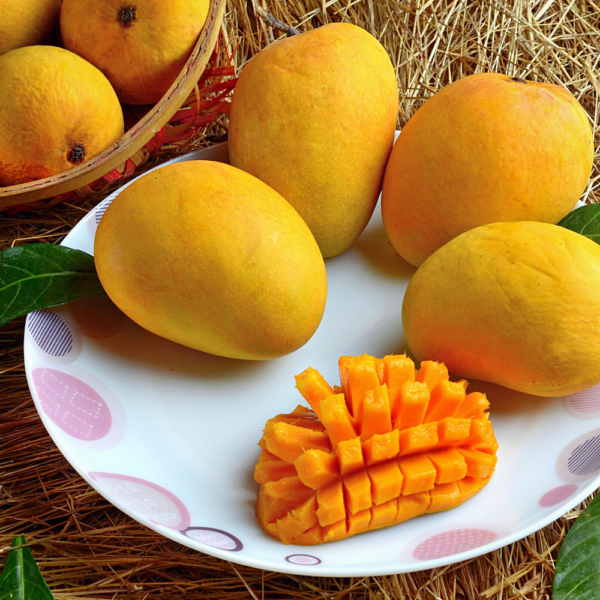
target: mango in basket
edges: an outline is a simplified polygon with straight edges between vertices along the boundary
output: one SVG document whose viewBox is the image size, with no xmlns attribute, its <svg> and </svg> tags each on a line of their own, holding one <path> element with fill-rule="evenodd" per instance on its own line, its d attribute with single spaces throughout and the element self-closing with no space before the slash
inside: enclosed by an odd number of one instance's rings
<svg viewBox="0 0 600 600">
<path fill-rule="evenodd" d="M 61 6 L 61 0 L 2 0 L 0 24 L 0 55 L 18 48 L 43 43 L 58 26 Z"/>
<path fill-rule="evenodd" d="M 495 468 L 498 447 L 487 411 L 489 404 L 485 395 L 477 392 L 466 394 L 467 381 L 450 382 L 446 366 L 426 360 L 417 372 L 411 359 L 403 355 L 379 359 L 365 355 L 360 357 L 342 357 L 339 362 L 342 387 L 334 390 L 315 369 L 309 368 L 296 378 L 297 388 L 313 409 L 298 406 L 291 414 L 281 414 L 268 421 L 259 444 L 262 449 L 255 470 L 255 479 L 260 485 L 256 506 L 257 519 L 266 531 L 286 544 L 309 545 L 342 539 L 363 532 L 398 523 L 422 514 L 448 510 L 470 499 L 487 484 Z"/>
<path fill-rule="evenodd" d="M 209 0 L 140 0 L 116 3 L 112 0 L 63 0 L 60 19 L 60 28 L 65 47 L 83 57 L 101 70 L 109 79 L 122 103 L 131 104 L 149 104 L 157 102 L 167 91 L 179 74 L 190 55 L 202 29 L 208 13 Z"/>
<path fill-rule="evenodd" d="M 123 135 L 124 127 L 122 110 L 115 93 L 106 77 L 96 68 L 80 57 L 64 49 L 46 46 L 31 46 L 14 50 L 0 57 L 0 185 L 7 186 L 36 180 L 63 172 L 94 157 L 110 146 Z"/>
<path fill-rule="evenodd" d="M 500 221 L 539 221 L 556 224 L 573 208 L 586 187 L 591 171 L 594 154 L 593 137 L 588 117 L 574 96 L 567 90 L 557 85 L 530 81 L 495 73 L 484 73 L 466 77 L 453 83 L 431 97 L 408 121 L 392 151 L 385 173 L 382 200 L 382 215 L 386 231 L 395 250 L 411 264 L 418 266 L 437 249 L 457 235 L 477 226 Z"/>
<path fill-rule="evenodd" d="M 244 67 L 235 89 L 230 116 L 229 147 L 232 164 L 257 177 L 275 189 L 296 208 L 311 229 L 324 256 L 334 256 L 344 251 L 357 239 L 369 220 L 378 198 L 386 162 L 393 143 L 398 110 L 398 90 L 394 69 L 386 52 L 376 39 L 364 30 L 351 24 L 337 24 L 323 26 L 299 35 L 277 41 L 258 54 Z"/>
<path fill-rule="evenodd" d="M 418 359 L 429 358 L 445 362 L 451 372 L 461 376 L 493 382 L 509 388 L 540 396 L 561 396 L 578 392 L 600 383 L 600 246 L 588 238 L 559 226 L 536 222 L 509 222 L 481 226 L 460 235 L 431 255 L 418 270 L 409 283 L 403 302 L 403 327 L 408 345 Z"/>
<path fill-rule="evenodd" d="M 252 176 L 229 165 L 206 161 L 193 161 L 172 164 L 148 173 L 123 190 L 107 210 L 100 223 L 95 237 L 95 262 L 100 280 L 110 298 L 134 321 L 151 332 L 183 345 L 217 355 L 245 359 L 270 359 L 292 352 L 307 342 L 318 327 L 324 311 L 327 289 L 325 266 L 314 237 L 299 215 L 279 194 Z"/>
</svg>

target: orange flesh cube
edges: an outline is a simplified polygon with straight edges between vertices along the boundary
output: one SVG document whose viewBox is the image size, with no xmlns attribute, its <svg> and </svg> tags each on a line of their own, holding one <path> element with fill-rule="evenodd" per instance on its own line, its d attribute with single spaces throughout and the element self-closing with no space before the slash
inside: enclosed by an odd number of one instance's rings
<svg viewBox="0 0 600 600">
<path fill-rule="evenodd" d="M 327 526 L 323 528 L 323 542 L 331 541 L 335 541 L 347 537 L 347 523 L 345 517 L 344 519 L 333 524 Z"/>
<path fill-rule="evenodd" d="M 462 502 L 462 495 L 456 481 L 453 482 L 437 485 L 428 493 L 430 494 L 431 502 L 427 511 L 428 513 L 437 512 L 453 508 Z"/>
<path fill-rule="evenodd" d="M 415 366 L 413 361 L 405 355 L 389 355 L 384 357 L 384 382 L 389 389 L 399 390 L 405 382 L 409 381 L 414 382 L 415 378 Z"/>
<path fill-rule="evenodd" d="M 397 499 L 397 513 L 395 522 L 399 523 L 423 514 L 427 511 L 430 505 L 430 496 L 429 492 L 411 494 L 410 496 L 402 496 Z"/>
<path fill-rule="evenodd" d="M 425 423 L 433 421 L 437 421 L 445 417 L 452 417 L 465 399 L 465 389 L 462 382 L 453 382 L 446 380 L 441 380 L 430 393 L 430 400 L 424 420 Z"/>
<path fill-rule="evenodd" d="M 365 470 L 361 470 L 354 473 L 343 478 L 344 495 L 347 509 L 352 515 L 371 507 L 372 503 L 371 485 L 370 480 Z"/>
<path fill-rule="evenodd" d="M 303 500 L 308 496 L 314 492 L 302 483 L 298 476 L 281 478 L 277 481 L 272 481 L 265 483 L 265 492 L 270 496 L 274 498 L 280 498 L 286 500 Z"/>
<path fill-rule="evenodd" d="M 465 458 L 461 453 L 454 449 L 447 449 L 431 452 L 427 455 L 432 462 L 437 471 L 436 484 L 444 484 L 456 481 L 463 478 L 467 475 L 467 464 Z"/>
<path fill-rule="evenodd" d="M 255 481 L 260 484 L 278 480 L 285 477 L 291 477 L 297 474 L 294 465 L 278 459 L 276 460 L 267 460 L 259 461 L 256 466 L 254 472 Z"/>
<path fill-rule="evenodd" d="M 370 528 L 372 529 L 386 526 L 395 522 L 396 520 L 398 508 L 396 498 L 383 504 L 371 506 L 371 517 Z"/>
<path fill-rule="evenodd" d="M 282 422 L 317 431 L 324 431 L 324 428 L 321 422 L 317 419 L 315 414 L 307 408 L 300 405 L 298 405 L 291 414 L 283 414 L 277 415 L 275 418 L 268 420 L 266 426 L 272 423 Z"/>
<path fill-rule="evenodd" d="M 449 379 L 448 371 L 444 363 L 440 363 L 433 361 L 423 361 L 421 364 L 416 376 L 416 381 L 426 384 L 429 390 L 433 390 L 440 381 Z"/>
<path fill-rule="evenodd" d="M 398 464 L 403 477 L 402 486 L 402 495 L 405 496 L 421 493 L 433 489 L 437 475 L 437 472 L 433 464 L 425 454 L 407 457 L 399 460 Z"/>
<path fill-rule="evenodd" d="M 330 525 L 340 520 L 345 519 L 346 515 L 343 490 L 341 481 L 337 481 L 327 487 L 317 491 L 316 494 L 318 507 L 316 512 L 320 526 Z"/>
<path fill-rule="evenodd" d="M 379 381 L 380 385 L 384 385 L 384 377 L 385 369 L 384 360 L 379 358 L 373 357 L 374 359 L 376 371 Z"/>
<path fill-rule="evenodd" d="M 496 464 L 497 459 L 495 455 L 486 453 L 476 450 L 462 448 L 457 450 L 465 457 L 467 468 L 467 477 L 484 478 L 492 474 Z"/>
<path fill-rule="evenodd" d="M 282 518 L 290 511 L 297 507 L 298 503 L 297 501 L 284 500 L 280 498 L 274 498 L 267 495 L 265 491 L 264 486 L 260 486 L 259 492 L 257 497 L 256 512 L 259 521 L 264 528 L 267 523 L 273 523 L 277 520 Z"/>
<path fill-rule="evenodd" d="M 457 482 L 462 496 L 461 503 L 469 499 L 479 492 L 485 484 L 480 479 L 468 476 Z"/>
<path fill-rule="evenodd" d="M 347 398 L 354 418 L 361 413 L 361 406 L 364 396 L 370 391 L 379 387 L 379 381 L 373 357 L 367 356 L 362 356 L 348 362 L 346 366 L 348 380 L 347 385 L 348 391 Z"/>
<path fill-rule="evenodd" d="M 373 435 L 370 439 L 363 443 L 363 455 L 366 464 L 369 465 L 396 457 L 400 448 L 399 436 L 400 432 L 398 430 L 394 430 L 384 434 L 379 434 Z"/>
<path fill-rule="evenodd" d="M 296 387 L 312 408 L 317 416 L 320 417 L 320 404 L 323 399 L 333 394 L 333 390 L 316 369 L 308 368 L 302 373 L 295 377 Z"/>
<path fill-rule="evenodd" d="M 335 389 L 339 386 L 334 386 L 334 393 L 343 393 L 349 400 L 348 380 L 348 376 L 347 367 L 349 362 L 353 361 L 356 357 L 345 356 L 341 356 L 338 362 L 341 387 L 340 392 Z"/>
<path fill-rule="evenodd" d="M 266 449 L 283 460 L 292 463 L 307 449 L 319 449 L 325 451 L 330 451 L 329 438 L 324 432 L 310 430 L 282 422 L 268 424 L 265 430 L 263 438 L 266 444 Z"/>
<path fill-rule="evenodd" d="M 277 527 L 281 535 L 283 543 L 290 543 L 294 538 L 308 530 L 317 524 L 317 499 L 313 496 L 307 500 L 295 509 L 289 512 L 285 517 L 277 520 Z"/>
<path fill-rule="evenodd" d="M 339 478 L 340 474 L 337 457 L 335 454 L 327 453 L 320 450 L 308 450 L 294 462 L 294 466 L 297 472 L 299 479 L 307 486 L 313 489 L 319 489 L 326 486 Z"/>
<path fill-rule="evenodd" d="M 307 531 L 303 533 L 297 537 L 292 538 L 290 543 L 300 545 L 314 545 L 319 544 L 324 542 L 323 535 L 323 528 L 318 524 L 313 527 Z"/>
<path fill-rule="evenodd" d="M 352 439 L 343 441 L 339 443 L 336 449 L 336 453 L 340 469 L 341 476 L 343 476 L 364 467 L 364 462 L 360 438 L 357 437 Z"/>
<path fill-rule="evenodd" d="M 371 466 L 367 469 L 368 475 L 371 483 L 372 499 L 375 505 L 382 504 L 394 498 L 397 498 L 401 493 L 403 476 L 395 460 L 382 463 Z"/>
<path fill-rule="evenodd" d="M 258 462 L 278 461 L 281 460 L 281 459 L 267 450 L 263 448 L 258 458 Z"/>
<path fill-rule="evenodd" d="M 401 387 L 395 398 L 392 413 L 395 428 L 405 429 L 421 425 L 425 416 L 430 397 L 430 393 L 426 383 L 407 381 Z"/>
<path fill-rule="evenodd" d="M 448 418 L 438 421 L 438 435 L 439 441 L 436 447 L 444 447 L 453 446 L 468 438 L 470 434 L 471 423 L 471 419 L 448 417 Z"/>
<path fill-rule="evenodd" d="M 387 387 L 383 385 L 367 393 L 364 397 L 362 406 L 361 425 L 361 440 L 365 441 L 371 438 L 375 434 L 389 433 L 392 429 L 390 407 Z"/>
<path fill-rule="evenodd" d="M 471 419 L 480 419 L 484 413 L 489 407 L 489 402 L 484 394 L 479 392 L 473 392 L 466 395 L 465 399 L 457 411 L 455 415 L 457 417 Z"/>
<path fill-rule="evenodd" d="M 357 434 L 352 424 L 351 419 L 346 403 L 345 398 L 343 394 L 327 396 L 321 403 L 321 417 L 322 421 L 334 447 L 335 448 L 339 442 L 350 439 L 355 438 Z"/>
<path fill-rule="evenodd" d="M 355 514 L 349 513 L 347 518 L 348 526 L 348 534 L 352 535 L 366 531 L 369 529 L 371 520 L 371 509 L 366 509 Z"/>
<path fill-rule="evenodd" d="M 437 423 L 433 422 L 403 430 L 399 432 L 400 449 L 399 456 L 402 456 L 419 453 L 429 449 L 436 445 L 439 441 L 437 431 Z"/>
<path fill-rule="evenodd" d="M 460 444 L 464 446 L 490 454 L 496 454 L 498 447 L 498 445 L 494 435 L 491 423 L 488 419 L 473 419 L 471 422 L 471 428 L 469 437 Z"/>
</svg>

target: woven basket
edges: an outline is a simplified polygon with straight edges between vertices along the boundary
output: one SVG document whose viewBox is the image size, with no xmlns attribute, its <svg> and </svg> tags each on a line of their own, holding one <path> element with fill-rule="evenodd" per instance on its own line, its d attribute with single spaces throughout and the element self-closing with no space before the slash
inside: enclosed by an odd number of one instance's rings
<svg viewBox="0 0 600 600">
<path fill-rule="evenodd" d="M 234 85 L 228 82 L 224 87 L 216 84 L 200 89 L 208 78 L 219 79 L 233 74 L 233 67 L 205 69 L 210 59 L 216 56 L 213 50 L 217 44 L 225 8 L 226 0 L 211 0 L 205 25 L 187 62 L 176 80 L 160 101 L 118 140 L 115 144 L 93 159 L 59 174 L 32 182 L 0 188 L 0 209 L 49 198 L 67 193 L 102 179 L 109 184 L 132 173 L 140 163 L 159 149 L 165 141 L 175 141 L 190 132 L 192 127 L 211 121 L 223 106 L 222 98 Z M 213 97 L 207 101 L 203 101 L 209 91 Z M 169 122 L 178 124 L 169 128 Z M 207 114 L 200 115 L 205 110 Z"/>
</svg>

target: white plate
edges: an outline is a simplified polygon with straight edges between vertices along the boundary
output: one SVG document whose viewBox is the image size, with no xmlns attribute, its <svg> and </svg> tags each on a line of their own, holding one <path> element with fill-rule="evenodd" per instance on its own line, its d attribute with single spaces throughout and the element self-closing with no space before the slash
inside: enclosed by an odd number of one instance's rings
<svg viewBox="0 0 600 600">
<path fill-rule="evenodd" d="M 80 475 L 108 500 L 147 527 L 182 544 L 227 560 L 272 571 L 322 576 L 363 576 L 408 572 L 446 565 L 494 550 L 538 530 L 572 508 L 600 485 L 600 387 L 563 399 L 538 399 L 490 385 L 479 384 L 491 399 L 493 424 L 500 446 L 497 471 L 486 489 L 461 507 L 333 543 L 309 547 L 285 546 L 262 531 L 253 513 L 257 487 L 252 478 L 262 430 L 267 419 L 292 410 L 301 401 L 292 377 L 311 365 L 336 384 L 338 356 L 368 353 L 379 356 L 406 349 L 400 318 L 403 294 L 414 270 L 393 251 L 384 232 L 378 206 L 366 231 L 349 251 L 326 262 L 330 290 L 323 322 L 310 342 L 291 355 L 269 362 L 247 362 L 221 358 L 184 348 L 146 332 L 125 317 L 105 298 L 84 299 L 67 306 L 28 315 L 24 345 L 27 377 L 38 412 L 55 443 Z M 63 244 L 92 253 L 95 227 L 115 193 L 80 221 Z M 196 152 L 176 160 L 227 160 L 226 144 L 212 149 Z"/>
</svg>

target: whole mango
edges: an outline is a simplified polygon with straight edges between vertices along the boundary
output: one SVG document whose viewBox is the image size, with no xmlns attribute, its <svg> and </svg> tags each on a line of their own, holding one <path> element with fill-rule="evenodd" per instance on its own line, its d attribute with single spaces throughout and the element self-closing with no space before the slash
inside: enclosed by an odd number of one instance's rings
<svg viewBox="0 0 600 600">
<path fill-rule="evenodd" d="M 328 25 L 275 42 L 255 56 L 244 68 L 235 88 L 230 117 L 229 147 L 232 164 L 257 177 L 275 189 L 296 208 L 311 229 L 324 256 L 331 257 L 343 252 L 356 240 L 370 219 L 379 195 L 386 162 L 393 143 L 398 110 L 398 90 L 394 69 L 385 50 L 373 36 L 355 25 L 338 23 Z"/>
<path fill-rule="evenodd" d="M 172 163 L 138 179 L 117 196 L 101 220 L 95 238 L 95 261 L 99 277 L 109 296 L 122 311 L 143 328 L 172 341 L 212 354 L 241 359 L 270 359 L 290 353 L 305 344 L 317 329 L 324 311 L 327 289 L 325 266 L 314 237 L 297 212 L 278 194 L 261 181 L 229 165 L 206 161 Z"/>
<path fill-rule="evenodd" d="M 404 331 L 408 345 L 417 358 L 444 361 L 450 372 L 462 377 L 484 380 L 538 396 L 560 396 L 577 392 L 600 383 L 600 245 L 583 236 L 559 226 L 537 222 L 507 222 L 478 227 L 458 236 L 430 256 L 417 271 L 407 288 L 402 309 Z"/>
<path fill-rule="evenodd" d="M 489 223 L 509 221 L 539 221 L 556 224 L 572 209 L 586 187 L 591 171 L 594 153 L 592 132 L 586 113 L 573 95 L 561 86 L 530 81 L 495 73 L 484 73 L 466 77 L 446 87 L 429 99 L 408 121 L 392 151 L 383 182 L 382 215 L 386 231 L 395 250 L 411 264 L 418 266 L 432 253 L 454 237 L 472 228 Z"/>
</svg>

